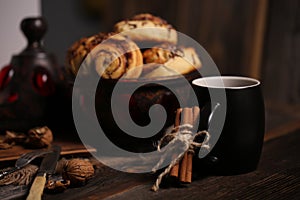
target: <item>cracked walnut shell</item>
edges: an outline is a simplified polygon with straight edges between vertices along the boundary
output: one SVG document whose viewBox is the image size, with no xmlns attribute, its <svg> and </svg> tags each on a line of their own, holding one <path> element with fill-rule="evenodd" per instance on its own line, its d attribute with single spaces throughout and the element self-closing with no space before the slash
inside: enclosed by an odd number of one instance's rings
<svg viewBox="0 0 300 200">
<path fill-rule="evenodd" d="M 81 159 L 75 159 L 72 159 L 67 162 L 63 172 L 62 175 L 62 177 L 66 180 L 70 180 L 72 186 L 73 185 L 81 185 L 85 184 L 87 180 L 91 178 L 94 174 L 94 170 L 93 166 L 89 161 Z"/>
<path fill-rule="evenodd" d="M 67 189 L 70 185 L 70 181 L 68 180 L 48 180 L 45 185 L 45 188 L 46 192 L 53 193 L 57 193 L 62 192 Z"/>
<path fill-rule="evenodd" d="M 30 130 L 29 130 L 27 139 L 25 143 L 29 146 L 35 148 L 41 148 L 45 147 L 50 146 L 53 140 L 53 135 L 51 130 L 46 126 L 42 127 L 40 127 L 34 128 Z"/>
</svg>

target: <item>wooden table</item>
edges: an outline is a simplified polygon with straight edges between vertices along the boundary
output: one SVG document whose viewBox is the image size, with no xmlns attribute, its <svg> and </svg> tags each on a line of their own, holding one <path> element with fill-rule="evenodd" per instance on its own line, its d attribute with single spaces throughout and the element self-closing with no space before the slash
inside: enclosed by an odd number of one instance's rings
<svg viewBox="0 0 300 200">
<path fill-rule="evenodd" d="M 111 199 L 109 200 L 127 199 L 217 199 L 300 199 L 300 158 L 299 154 L 300 150 L 300 120 L 297 113 L 292 117 L 288 110 L 279 110 L 275 105 L 275 109 L 267 107 L 267 131 L 261 159 L 257 170 L 253 172 L 241 175 L 231 176 L 216 176 L 196 177 L 192 183 L 184 187 L 173 187 L 160 189 L 158 192 L 152 192 L 150 189 L 155 180 L 157 175 L 153 174 L 131 174 L 116 171 L 104 166 L 100 166 L 97 170 L 96 176 L 83 187 L 67 189 L 64 193 L 54 194 L 45 194 L 43 198 L 48 200 L 57 199 L 73 200 L 84 199 Z M 23 196 L 27 191 L 26 187 L 15 188 L 19 196 L 23 191 Z"/>
</svg>

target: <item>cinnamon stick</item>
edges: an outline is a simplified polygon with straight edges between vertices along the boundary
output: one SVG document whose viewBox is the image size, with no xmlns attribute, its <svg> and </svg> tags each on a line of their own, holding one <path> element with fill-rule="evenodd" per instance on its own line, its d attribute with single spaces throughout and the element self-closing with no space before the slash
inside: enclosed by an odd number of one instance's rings
<svg viewBox="0 0 300 200">
<path fill-rule="evenodd" d="M 170 176 L 174 177 L 178 177 L 179 171 L 179 163 L 178 163 L 176 164 L 172 167 L 172 168 L 170 172 Z"/>
<path fill-rule="evenodd" d="M 185 182 L 186 180 L 186 172 L 188 161 L 188 157 L 187 152 L 186 152 L 183 157 L 180 164 L 180 174 L 179 179 L 181 182 Z"/>
<path fill-rule="evenodd" d="M 180 175 L 179 180 L 182 182 L 186 182 L 186 177 L 188 165 L 192 164 L 188 162 L 188 153 L 187 151 L 184 155 L 183 159 L 181 160 L 180 169 Z M 185 124 L 192 124 L 193 122 L 193 109 L 191 108 L 184 108 L 182 112 L 183 118 L 182 123 Z"/>
<path fill-rule="evenodd" d="M 195 155 L 191 152 L 187 152 L 186 155 L 187 153 L 187 165 L 185 178 L 183 182 L 186 183 L 191 183 L 192 181 L 192 165 L 193 155 Z"/>
<path fill-rule="evenodd" d="M 179 177 L 180 182 L 187 183 L 191 183 L 192 179 L 192 162 L 194 153 L 190 151 L 187 151 L 184 155 L 181 161 L 174 166 L 173 167 L 170 172 L 170 176 L 176 177 L 180 176 Z M 180 114 L 182 119 L 182 124 L 190 124 L 193 126 L 197 125 L 196 124 L 199 119 L 200 112 L 200 108 L 196 106 L 192 108 L 188 108 L 178 109 L 176 113 L 175 122 L 174 127 L 178 127 L 180 123 Z M 195 127 L 194 126 L 193 131 L 197 131 L 197 127 Z M 179 129 L 175 129 L 176 132 Z"/>
<path fill-rule="evenodd" d="M 192 164 L 194 153 L 190 151 L 188 151 L 187 154 L 187 165 L 185 179 L 182 181 L 186 183 L 191 183 L 192 181 Z M 200 112 L 200 108 L 198 106 L 194 106 L 192 109 L 192 118 L 191 123 L 193 126 L 193 131 L 196 132 L 198 128 L 197 126 L 196 128 L 197 122 L 199 119 Z"/>
<path fill-rule="evenodd" d="M 181 108 L 178 108 L 176 113 L 174 127 L 176 132 L 177 130 L 178 132 L 178 127 L 180 124 L 180 117 L 182 110 Z M 172 167 L 172 168 L 170 172 L 170 176 L 177 177 L 178 177 L 179 171 L 179 163 L 178 163 L 176 164 Z"/>
<path fill-rule="evenodd" d="M 177 130 L 178 132 L 178 127 L 180 124 L 180 117 L 182 112 L 182 108 L 178 108 L 176 113 L 174 127 L 176 132 Z"/>
<path fill-rule="evenodd" d="M 197 106 L 194 106 L 193 109 L 193 118 L 192 122 L 193 120 L 192 125 L 194 126 L 193 131 L 197 132 L 198 127 L 195 127 L 196 125 L 198 126 L 199 124 L 200 110 L 201 109 Z"/>
</svg>

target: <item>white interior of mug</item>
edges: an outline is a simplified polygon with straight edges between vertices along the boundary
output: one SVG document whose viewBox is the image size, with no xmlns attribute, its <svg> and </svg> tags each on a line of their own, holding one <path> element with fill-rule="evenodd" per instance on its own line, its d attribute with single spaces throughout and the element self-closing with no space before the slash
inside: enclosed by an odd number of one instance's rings
<svg viewBox="0 0 300 200">
<path fill-rule="evenodd" d="M 237 76 L 214 76 L 212 77 L 205 77 L 196 79 L 192 81 L 192 84 L 199 86 L 211 88 L 215 88 L 234 89 L 242 89 L 252 87 L 254 87 L 260 84 L 260 81 L 257 80 L 252 78 Z"/>
</svg>

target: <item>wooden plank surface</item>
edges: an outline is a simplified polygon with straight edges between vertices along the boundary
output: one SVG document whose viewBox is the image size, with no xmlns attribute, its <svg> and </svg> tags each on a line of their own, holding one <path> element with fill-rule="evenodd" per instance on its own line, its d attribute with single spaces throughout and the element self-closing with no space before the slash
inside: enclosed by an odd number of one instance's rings
<svg viewBox="0 0 300 200">
<path fill-rule="evenodd" d="M 200 177 L 187 188 L 173 188 L 163 189 L 156 193 L 150 191 L 151 186 L 157 176 L 149 174 L 129 174 L 117 172 L 102 166 L 98 177 L 91 183 L 95 190 L 83 189 L 89 192 L 83 194 L 80 198 L 88 197 L 90 199 L 161 199 L 165 198 L 170 199 L 196 199 L 200 198 L 205 199 L 247 199 L 247 194 L 250 199 L 264 198 L 264 194 L 269 199 L 276 197 L 280 198 L 291 193 L 297 198 L 299 193 L 293 193 L 294 187 L 299 188 L 299 179 L 295 178 L 299 173 L 299 162 L 297 159 L 297 153 L 299 149 L 297 142 L 300 136 L 300 131 L 293 132 L 300 129 L 300 117 L 297 113 L 300 109 L 296 107 L 274 103 L 266 101 L 266 120 L 267 128 L 264 147 L 260 164 L 257 171 L 244 175 L 223 177 L 219 176 L 205 177 Z M 46 196 L 50 199 L 61 198 L 75 199 L 72 195 L 72 191 L 65 191 L 68 193 L 51 196 L 53 195 Z M 275 189 L 280 186 L 283 193 L 282 195 Z M 270 191 L 275 193 L 273 196 Z M 283 144 L 282 148 L 278 148 Z M 290 183 L 294 185 L 290 187 Z"/>
<path fill-rule="evenodd" d="M 285 135 L 298 129 L 300 129 L 300 106 L 287 105 L 287 104 L 266 100 L 266 131 L 264 140 L 266 141 Z"/>
<path fill-rule="evenodd" d="M 300 4 L 299 0 L 280 1 L 270 0 L 269 19 L 269 23 L 268 32 L 266 38 L 266 46 L 264 54 L 264 63 L 262 68 L 263 72 L 263 84 L 265 96 L 272 100 L 276 100 L 282 103 L 295 104 L 300 104 L 300 66 L 299 68 L 300 58 L 299 54 L 300 50 Z"/>
<path fill-rule="evenodd" d="M 61 155 L 68 155 L 83 154 L 87 154 L 90 152 L 94 152 L 97 150 L 93 148 L 88 146 L 86 147 L 80 142 L 79 141 L 67 140 L 56 140 L 52 143 L 55 144 L 56 144 L 62 147 L 62 150 Z M 12 147 L 12 148 L 4 150 L 0 150 L 0 162 L 8 161 L 12 161 L 17 159 L 23 154 L 31 151 L 34 149 L 27 149 L 19 145 L 16 145 Z"/>
<path fill-rule="evenodd" d="M 200 198 L 205 199 L 252 199 L 263 198 L 270 199 L 277 197 L 281 199 L 290 195 L 292 199 L 297 199 L 299 187 L 299 170 L 300 165 L 298 157 L 299 147 L 298 142 L 300 138 L 299 116 L 294 111 L 298 111 L 298 107 L 281 106 L 267 102 L 267 130 L 263 152 L 260 164 L 257 171 L 247 174 L 236 176 L 210 176 L 204 177 L 198 176 L 194 182 L 186 188 L 173 188 L 163 189 L 156 193 L 150 191 L 151 186 L 155 180 L 157 175 L 153 174 L 132 174 L 119 172 L 102 165 L 98 166 L 96 175 L 85 187 L 71 188 L 60 194 L 45 194 L 45 199 L 129 199 L 160 199 L 164 198 L 181 199 L 196 199 Z M 20 197 L 22 199 L 28 191 L 27 187 L 7 186 L 9 187 L 0 187 L 0 199 L 7 199 Z M 14 195 L 9 195 L 10 190 Z"/>
<path fill-rule="evenodd" d="M 166 20 L 171 24 L 179 31 L 191 37 L 201 44 L 210 54 L 222 73 L 229 74 L 251 75 L 250 72 L 257 73 L 258 68 L 251 69 L 252 65 L 255 65 L 260 62 L 261 54 L 261 48 L 263 41 L 265 6 L 266 0 L 232 0 L 228 1 L 212 0 L 152 0 L 150 3 L 149 0 L 129 0 L 125 1 L 115 0 L 101 0 L 102 5 L 97 16 L 90 13 L 82 3 L 85 2 L 95 2 L 93 1 L 52 1 L 42 0 L 41 5 L 43 16 L 47 19 L 49 26 L 49 30 L 45 37 L 45 45 L 49 51 L 55 53 L 60 64 L 64 65 L 66 51 L 70 46 L 74 42 L 82 37 L 87 36 L 101 32 L 111 32 L 114 24 L 121 20 L 131 18 L 134 14 L 149 12 L 161 17 Z"/>
<path fill-rule="evenodd" d="M 69 189 L 63 193 L 52 195 L 46 194 L 44 199 L 64 199 L 68 200 L 75 199 L 109 199 L 113 200 L 124 199 L 213 199 L 300 199 L 300 162 L 298 158 L 300 134 L 300 129 L 298 131 L 265 143 L 260 163 L 257 170 L 253 172 L 241 175 L 231 176 L 218 176 L 196 177 L 193 183 L 184 188 L 172 188 L 162 189 L 157 192 L 150 191 L 151 186 L 155 180 L 155 176 L 150 174 L 129 174 L 115 171 L 104 166 L 99 169 L 96 177 L 83 188 L 79 188 Z"/>
<path fill-rule="evenodd" d="M 261 78 L 261 65 L 263 54 L 264 47 L 265 43 L 264 40 L 265 36 L 267 12 L 268 12 L 268 1 L 270 0 L 261 0 L 257 2 L 254 16 L 255 20 L 254 19 L 255 23 L 253 25 L 254 32 L 253 36 L 253 40 L 249 41 L 252 43 L 251 48 L 249 61 L 250 63 L 246 66 L 250 67 L 248 72 L 247 74 L 251 77 L 259 79 Z"/>
</svg>

